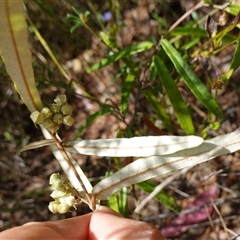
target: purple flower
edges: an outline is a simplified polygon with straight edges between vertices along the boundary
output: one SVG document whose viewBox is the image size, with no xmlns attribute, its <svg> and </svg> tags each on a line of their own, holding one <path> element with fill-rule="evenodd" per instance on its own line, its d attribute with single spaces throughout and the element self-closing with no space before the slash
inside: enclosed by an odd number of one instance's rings
<svg viewBox="0 0 240 240">
<path fill-rule="evenodd" d="M 112 16 L 111 12 L 108 11 L 106 12 L 102 15 L 102 20 L 105 22 L 109 21 L 112 17 Z"/>
</svg>

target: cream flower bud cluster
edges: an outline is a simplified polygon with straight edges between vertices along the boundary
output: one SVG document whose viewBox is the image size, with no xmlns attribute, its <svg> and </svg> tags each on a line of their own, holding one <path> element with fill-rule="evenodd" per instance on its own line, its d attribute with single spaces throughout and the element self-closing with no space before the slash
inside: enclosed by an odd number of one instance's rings
<svg viewBox="0 0 240 240">
<path fill-rule="evenodd" d="M 61 124 L 68 125 L 66 126 L 70 126 L 72 125 L 74 121 L 72 116 L 71 116 L 73 111 L 72 107 L 67 103 L 67 100 L 66 95 L 59 95 L 54 99 L 54 103 L 48 108 L 49 107 L 44 107 L 40 112 L 38 111 L 34 111 L 30 116 L 30 117 L 35 124 L 41 124 L 49 131 L 53 133 L 57 132 L 57 131 L 60 127 Z"/>
<path fill-rule="evenodd" d="M 51 212 L 55 214 L 55 213 L 59 213 L 62 214 L 68 212 L 71 207 L 76 208 L 77 203 L 75 197 L 71 195 L 71 191 L 70 188 L 69 188 L 63 184 L 61 175 L 59 173 L 55 173 L 51 175 L 49 183 L 51 186 L 51 190 L 53 190 L 52 194 L 50 196 L 55 200 L 51 202 L 50 202 L 48 207 Z"/>
</svg>

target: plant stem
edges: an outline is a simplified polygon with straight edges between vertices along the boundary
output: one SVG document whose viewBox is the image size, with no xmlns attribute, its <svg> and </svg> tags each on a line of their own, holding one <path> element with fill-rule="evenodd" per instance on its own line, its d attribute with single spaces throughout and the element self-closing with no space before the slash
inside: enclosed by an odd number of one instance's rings
<svg viewBox="0 0 240 240">
<path fill-rule="evenodd" d="M 95 204 L 95 200 L 94 202 L 87 190 L 84 184 L 84 183 L 79 175 L 72 162 L 69 156 L 65 150 L 62 144 L 62 141 L 58 138 L 56 134 L 54 134 L 50 133 L 57 147 L 69 165 L 70 168 L 73 172 L 80 184 L 85 194 L 86 198 L 86 201 L 84 198 L 83 201 L 88 204 L 90 208 L 94 211 L 96 207 Z"/>
</svg>

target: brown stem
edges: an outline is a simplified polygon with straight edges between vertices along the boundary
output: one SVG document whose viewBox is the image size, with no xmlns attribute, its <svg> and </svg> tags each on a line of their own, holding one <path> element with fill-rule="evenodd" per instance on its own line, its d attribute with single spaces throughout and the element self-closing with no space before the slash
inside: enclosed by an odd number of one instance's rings
<svg viewBox="0 0 240 240">
<path fill-rule="evenodd" d="M 70 169 L 71 169 L 78 180 L 85 194 L 87 201 L 84 201 L 84 198 L 83 201 L 87 203 L 92 210 L 94 211 L 96 207 L 94 201 L 92 201 L 91 197 L 86 188 L 81 178 L 73 164 L 69 156 L 65 150 L 62 144 L 62 141 L 54 134 L 50 133 L 55 142 L 56 145 L 59 150 L 69 165 Z"/>
</svg>

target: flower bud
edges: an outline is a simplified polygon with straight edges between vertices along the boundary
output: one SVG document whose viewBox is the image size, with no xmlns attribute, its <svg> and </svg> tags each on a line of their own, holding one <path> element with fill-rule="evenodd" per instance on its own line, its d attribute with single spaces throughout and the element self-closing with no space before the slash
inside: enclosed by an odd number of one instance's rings
<svg viewBox="0 0 240 240">
<path fill-rule="evenodd" d="M 45 107 L 41 110 L 41 112 L 44 116 L 44 119 L 50 118 L 52 114 L 52 113 L 49 108 Z"/>
<path fill-rule="evenodd" d="M 70 207 L 68 204 L 64 203 L 60 203 L 57 208 L 57 209 L 60 214 L 64 214 L 64 213 L 68 212 L 68 211 Z"/>
<path fill-rule="evenodd" d="M 30 117 L 35 124 L 41 124 L 43 122 L 44 118 L 44 114 L 43 114 L 38 111 L 35 111 L 31 113 Z"/>
<path fill-rule="evenodd" d="M 67 189 L 63 184 L 62 182 L 58 182 L 54 184 L 49 188 L 54 191 L 56 191 L 54 190 L 59 191 L 66 192 L 67 190 Z"/>
<path fill-rule="evenodd" d="M 53 125 L 53 121 L 50 119 L 45 119 L 42 123 L 45 128 L 47 129 Z"/>
<path fill-rule="evenodd" d="M 74 120 L 72 116 L 68 115 L 64 117 L 63 120 L 63 124 L 68 125 L 66 126 L 71 126 L 74 122 Z"/>
<path fill-rule="evenodd" d="M 54 123 L 51 119 L 45 119 L 42 123 L 45 128 L 49 131 L 53 133 L 57 132 L 57 131 L 59 128 L 58 124 Z"/>
<path fill-rule="evenodd" d="M 65 115 L 71 115 L 73 111 L 73 110 L 72 106 L 67 103 L 65 104 L 61 107 L 61 112 Z"/>
<path fill-rule="evenodd" d="M 50 202 L 48 206 L 49 210 L 54 214 L 56 214 L 58 212 L 58 208 L 59 202 L 55 200 L 55 201 Z"/>
<path fill-rule="evenodd" d="M 58 113 L 54 114 L 52 118 L 53 122 L 58 123 L 56 124 L 61 124 L 63 121 L 63 115 L 61 113 Z"/>
<path fill-rule="evenodd" d="M 57 96 L 54 100 L 55 103 L 60 106 L 65 105 L 63 104 L 67 103 L 67 99 L 66 95 L 57 95 Z"/>
<path fill-rule="evenodd" d="M 56 104 L 52 104 L 50 107 L 51 112 L 54 113 L 59 113 L 61 109 L 61 106 Z"/>
<path fill-rule="evenodd" d="M 54 190 L 51 194 L 50 196 L 55 199 L 65 196 L 67 193 L 68 195 L 68 191 L 65 189 L 61 190 Z"/>
<path fill-rule="evenodd" d="M 57 183 L 61 182 L 62 178 L 61 180 L 61 175 L 58 173 L 54 173 L 50 176 L 49 183 L 51 185 L 53 185 Z"/>
<path fill-rule="evenodd" d="M 73 206 L 76 200 L 75 199 L 72 195 L 70 195 L 68 196 L 59 198 L 59 202 L 62 203 L 64 203 L 70 206 L 71 208 Z"/>
</svg>

